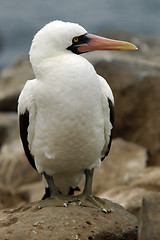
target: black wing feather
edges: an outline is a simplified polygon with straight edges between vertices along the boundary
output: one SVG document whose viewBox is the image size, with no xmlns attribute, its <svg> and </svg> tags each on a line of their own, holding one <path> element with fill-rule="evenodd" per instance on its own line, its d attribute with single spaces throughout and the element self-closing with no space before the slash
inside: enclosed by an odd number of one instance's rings
<svg viewBox="0 0 160 240">
<path fill-rule="evenodd" d="M 29 162 L 36 171 L 37 169 L 35 163 L 34 158 L 29 149 L 28 137 L 28 133 L 29 119 L 29 112 L 27 109 L 26 112 L 24 114 L 20 114 L 19 119 L 20 134 L 24 150 Z"/>
<path fill-rule="evenodd" d="M 110 121 L 112 125 L 113 126 L 114 126 L 114 107 L 112 102 L 108 97 L 108 101 L 110 110 Z M 110 140 L 109 141 L 107 150 L 104 157 L 100 159 L 102 160 L 101 161 L 105 160 L 104 159 L 108 154 L 110 150 L 112 139 L 113 132 L 113 128 L 111 130 Z"/>
</svg>

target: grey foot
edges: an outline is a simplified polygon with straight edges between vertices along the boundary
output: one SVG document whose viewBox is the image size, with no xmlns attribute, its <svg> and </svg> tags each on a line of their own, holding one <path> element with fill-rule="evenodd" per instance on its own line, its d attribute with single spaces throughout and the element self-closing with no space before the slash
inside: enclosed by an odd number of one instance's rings
<svg viewBox="0 0 160 240">
<path fill-rule="evenodd" d="M 60 195 L 52 196 L 51 197 L 44 200 L 41 200 L 39 206 L 39 208 L 50 207 L 67 207 L 69 203 L 69 202 L 73 202 L 73 200 L 72 196 L 66 196 L 59 194 Z"/>
<path fill-rule="evenodd" d="M 77 201 L 78 205 L 89 207 L 96 208 L 106 213 L 110 213 L 111 211 L 111 209 L 109 205 L 105 199 L 102 199 L 92 195 L 93 194 L 85 194 L 83 193 L 77 196 Z"/>
</svg>

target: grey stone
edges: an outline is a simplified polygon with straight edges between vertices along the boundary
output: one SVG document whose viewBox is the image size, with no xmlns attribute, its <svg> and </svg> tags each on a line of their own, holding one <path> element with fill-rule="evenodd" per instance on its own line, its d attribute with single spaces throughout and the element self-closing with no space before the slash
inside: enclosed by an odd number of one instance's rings
<svg viewBox="0 0 160 240">
<path fill-rule="evenodd" d="M 17 189 L 19 187 L 25 184 L 37 181 L 41 178 L 39 174 L 32 168 L 27 159 L 25 156 L 23 148 L 19 138 L 15 138 L 14 140 L 10 142 L 3 145 L 1 149 L 0 156 L 0 181 L 7 186 L 11 186 Z"/>
<path fill-rule="evenodd" d="M 108 202 L 112 209 L 111 213 L 107 214 L 100 212 L 93 208 L 89 208 L 75 205 L 71 203 L 68 208 L 60 207 L 49 207 L 38 210 L 37 206 L 38 204 L 37 202 L 33 204 L 26 205 L 22 208 L 20 208 L 2 211 L 0 213 L 0 236 L 2 240 L 9 240 L 36 239 L 40 240 L 44 239 L 61 240 L 79 240 L 83 239 L 98 240 L 106 239 L 115 240 L 137 240 L 137 221 L 135 217 L 126 211 L 120 206 L 111 202 Z"/>
<path fill-rule="evenodd" d="M 140 208 L 141 210 L 143 196 L 150 193 L 150 194 L 154 194 L 154 192 L 159 192 L 160 186 L 160 167 L 148 167 L 146 168 L 137 170 L 136 174 L 132 174 L 128 173 L 129 178 L 128 178 L 126 182 L 121 182 L 112 188 L 100 194 L 100 197 L 103 197 L 111 200 L 123 206 L 126 210 L 135 215 L 138 216 L 139 212 Z M 134 169 L 133 172 L 134 173 Z"/>
<path fill-rule="evenodd" d="M 138 239 L 139 240 L 159 240 L 160 238 L 160 193 L 151 193 L 149 194 L 144 196 L 143 200 L 142 209 L 141 209 L 138 222 L 139 222 Z"/>
<path fill-rule="evenodd" d="M 0 112 L 0 147 L 5 143 L 11 141 L 16 137 L 19 137 L 18 122 L 17 118 L 17 114 L 13 112 L 8 113 Z"/>
<path fill-rule="evenodd" d="M 33 79 L 34 77 L 34 75 L 30 64 L 28 60 L 28 58 L 20 58 L 12 65 L 8 68 L 4 69 L 1 73 L 0 78 L 0 111 L 16 111 L 17 109 L 17 103 L 18 97 L 25 83 L 28 79 Z"/>
<path fill-rule="evenodd" d="M 127 185 L 130 180 L 131 179 L 136 178 L 137 174 L 143 170 L 146 166 L 147 158 L 148 160 L 147 154 L 147 150 L 143 147 L 131 142 L 125 141 L 126 140 L 119 138 L 115 138 L 112 143 L 110 152 L 108 156 L 104 159 L 100 168 L 95 169 L 95 172 L 93 184 L 93 189 L 95 194 L 100 194 L 110 189 L 112 189 L 118 186 L 122 186 Z"/>
</svg>

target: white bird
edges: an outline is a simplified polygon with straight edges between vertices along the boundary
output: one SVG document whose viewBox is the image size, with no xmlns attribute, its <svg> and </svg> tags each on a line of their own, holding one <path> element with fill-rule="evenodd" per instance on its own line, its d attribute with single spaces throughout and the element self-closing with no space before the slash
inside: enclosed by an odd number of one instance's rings
<svg viewBox="0 0 160 240">
<path fill-rule="evenodd" d="M 27 81 L 19 97 L 18 110 L 19 117 L 20 133 L 25 153 L 30 163 L 43 177 L 46 192 L 40 206 L 65 206 L 71 201 L 76 201 L 80 204 L 85 206 L 96 207 L 106 212 L 110 210 L 105 201 L 92 195 L 91 187 L 94 168 L 100 167 L 101 162 L 108 153 L 110 148 L 113 123 L 113 110 L 114 100 L 112 92 L 105 79 L 97 74 L 92 64 L 79 54 L 86 52 L 97 50 L 133 50 L 137 48 L 132 44 L 127 42 L 113 40 L 86 33 L 88 32 L 79 25 L 74 23 L 58 21 L 53 21 L 42 28 L 35 36 L 32 43 L 30 51 L 30 60 L 36 79 Z M 85 173 L 86 181 L 83 193 L 77 196 L 70 196 L 67 194 L 73 194 Z"/>
</svg>

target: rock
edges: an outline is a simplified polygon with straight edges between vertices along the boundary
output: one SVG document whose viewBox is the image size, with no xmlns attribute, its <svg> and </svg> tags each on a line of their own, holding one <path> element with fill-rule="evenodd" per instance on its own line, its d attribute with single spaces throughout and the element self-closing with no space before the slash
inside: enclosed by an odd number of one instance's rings
<svg viewBox="0 0 160 240">
<path fill-rule="evenodd" d="M 148 77 L 144 78 L 142 82 L 138 82 L 124 90 L 121 96 L 117 101 L 117 108 L 122 109 L 122 105 L 126 104 L 124 111 L 120 113 L 121 120 L 115 124 L 117 128 L 118 135 L 128 140 L 131 140 L 139 144 L 145 146 L 152 153 L 152 157 L 151 154 L 149 158 L 154 157 L 154 153 L 157 154 L 156 149 L 160 149 L 160 145 L 159 138 L 160 132 L 159 128 L 160 116 L 159 112 L 157 112 L 158 106 L 158 102 L 160 101 L 160 97 L 158 89 L 160 88 L 160 76 L 158 77 Z M 154 127 L 152 126 L 154 122 Z M 125 125 L 125 121 L 127 122 Z M 152 161 L 150 158 L 150 162 Z M 118 110 L 117 113 L 118 116 Z"/>
<path fill-rule="evenodd" d="M 111 146 L 111 150 L 108 156 L 104 160 L 100 168 L 95 169 L 95 173 L 93 181 L 93 187 L 94 193 L 99 195 L 100 194 L 108 190 L 118 186 L 125 185 L 127 184 L 127 182 L 134 178 L 140 171 L 146 167 L 147 157 L 147 152 L 145 148 L 119 138 L 115 139 L 114 139 Z"/>
<path fill-rule="evenodd" d="M 143 188 L 149 191 L 158 192 L 159 192 L 160 188 L 160 167 L 147 167 L 139 172 L 136 177 L 132 178 L 131 177 L 129 182 L 128 180 L 128 185 L 132 186 L 137 187 Z"/>
<path fill-rule="evenodd" d="M 93 208 L 89 208 L 78 206 L 73 205 L 75 204 L 70 204 L 68 208 L 60 207 L 51 208 L 51 207 L 44 208 L 39 210 L 37 207 L 37 201 L 36 203 L 27 205 L 22 208 L 17 208 L 0 212 L 0 235 L 2 240 L 11 240 L 34 239 L 42 240 L 40 239 L 65 240 L 85 239 L 96 240 L 106 239 L 115 240 L 123 240 L 121 239 L 130 240 L 135 240 L 137 235 L 137 221 L 135 217 L 126 211 L 120 206 L 111 202 L 109 203 L 113 209 L 111 213 L 107 214 L 100 212 Z"/>
<path fill-rule="evenodd" d="M 24 199 L 29 202 L 33 202 L 41 200 L 44 195 L 45 191 L 44 185 L 42 181 L 43 180 L 35 182 L 34 182 L 27 184 L 25 184 L 19 187 L 17 193 L 20 196 Z"/>
<path fill-rule="evenodd" d="M 8 208 L 11 207 L 16 206 L 16 205 L 21 203 L 22 205 L 22 202 L 24 206 L 24 198 L 17 193 L 16 192 L 16 191 L 9 186 L 6 186 L 1 183 L 0 184 L 0 209 Z"/>
<path fill-rule="evenodd" d="M 18 125 L 17 114 L 13 113 L 3 113 L 5 112 L 1 113 L 0 111 L 0 147 L 5 143 L 11 141 L 16 137 L 19 137 Z"/>
<path fill-rule="evenodd" d="M 159 108 L 160 97 L 159 93 L 160 83 L 160 75 L 154 76 L 150 76 L 138 77 L 133 73 L 137 70 L 125 70 L 125 67 L 119 64 L 115 66 L 112 63 L 112 66 L 106 64 L 106 68 L 103 66 L 103 72 L 106 71 L 106 74 L 105 74 L 98 70 L 99 74 L 105 77 L 107 73 L 109 74 L 108 81 L 113 90 L 115 98 L 115 125 L 113 133 L 113 137 L 121 137 L 127 140 L 132 141 L 141 145 L 145 147 L 149 150 L 150 156 L 149 161 L 150 165 L 157 165 L 159 157 L 160 147 L 159 137 L 160 133 L 159 127 L 160 117 L 159 111 L 155 110 Z M 154 127 L 152 126 L 154 121 Z M 102 64 L 105 65 L 105 63 Z"/>
<path fill-rule="evenodd" d="M 12 186 L 12 187 L 16 188 L 24 184 L 30 183 L 35 181 L 40 180 L 40 176 L 30 165 L 28 161 L 25 156 L 20 139 L 14 139 L 12 142 L 4 144 L 1 149 L 0 158 L 0 179 L 3 184 Z"/>
<path fill-rule="evenodd" d="M 145 195 L 143 199 L 142 209 L 141 209 L 139 217 L 139 225 L 138 236 L 138 240 L 159 240 L 160 238 L 160 229 L 159 225 L 160 221 L 160 193 L 153 193 L 151 194 Z"/>
<path fill-rule="evenodd" d="M 155 192 L 159 193 L 160 185 L 160 168 L 158 167 L 148 167 L 146 168 L 138 171 L 137 174 L 133 175 L 129 178 L 128 179 L 126 183 L 120 185 L 120 184 L 113 188 L 99 195 L 100 197 L 110 199 L 110 200 L 120 204 L 121 205 L 128 211 L 138 217 L 139 211 L 141 209 L 143 196 L 149 193 L 153 194 Z"/>
<path fill-rule="evenodd" d="M 157 150 L 160 149 L 160 146 L 158 138 L 159 134 L 159 127 L 160 113 L 155 110 L 159 108 L 158 104 L 160 100 L 159 90 L 160 86 L 160 68 L 153 73 L 149 69 L 147 65 L 143 66 L 138 62 L 138 71 L 137 68 L 137 63 L 132 62 L 130 63 L 125 62 L 124 57 L 122 59 L 118 61 L 114 60 L 99 62 L 95 64 L 96 69 L 99 74 L 106 78 L 112 89 L 115 97 L 115 120 L 114 137 L 121 137 L 131 141 L 133 141 L 146 147 L 151 151 L 152 151 L 152 155 L 157 153 Z M 152 125 L 153 121 L 155 124 L 153 129 Z M 144 69 L 149 72 L 144 73 Z M 153 70 L 152 66 L 149 67 Z"/>
<path fill-rule="evenodd" d="M 148 162 L 148 166 L 160 166 L 160 149 L 158 145 L 157 149 L 155 148 L 154 150 L 154 148 L 149 150 L 148 153 L 149 157 Z"/>
<path fill-rule="evenodd" d="M 26 81 L 26 80 L 35 78 L 34 77 L 34 75 L 32 69 L 28 60 L 28 58 L 22 58 L 18 60 L 12 65 L 12 66 L 6 69 L 5 69 L 1 72 L 0 81 L 0 111 L 16 111 L 17 109 L 17 100 L 21 90 L 23 87 Z"/>
<path fill-rule="evenodd" d="M 121 59 L 119 59 L 118 54 L 112 56 L 110 52 L 110 56 L 106 57 L 104 61 L 95 62 L 95 67 L 98 73 L 107 79 L 113 91 L 115 98 L 115 122 L 114 137 L 121 137 L 127 139 L 125 140 L 133 141 L 148 148 L 150 153 L 150 164 L 154 165 L 154 162 L 158 163 L 159 157 L 160 148 L 159 137 L 159 127 L 160 115 L 158 111 L 155 110 L 159 108 L 158 104 L 160 100 L 159 90 L 160 86 L 160 68 L 155 61 L 151 62 L 149 57 L 145 64 L 143 59 L 138 55 L 137 57 L 133 55 L 132 60 L 128 62 L 128 57 L 132 57 L 128 54 L 123 56 L 121 52 Z M 152 122 L 155 123 L 153 128 Z"/>
<path fill-rule="evenodd" d="M 139 211 L 141 209 L 143 196 L 147 193 L 149 193 L 151 192 L 147 190 L 142 188 L 137 187 L 125 186 L 122 185 L 109 190 L 99 195 L 100 197 L 109 199 L 110 200 L 114 202 L 118 203 L 122 206 L 129 212 L 138 217 Z"/>
</svg>

